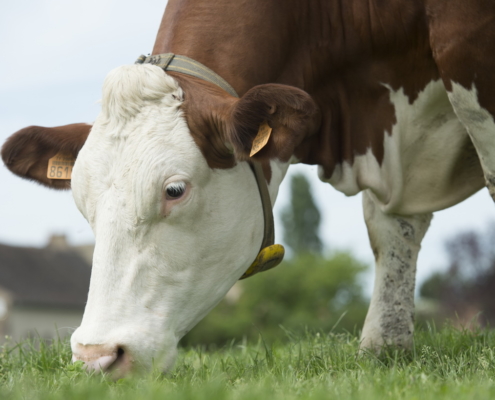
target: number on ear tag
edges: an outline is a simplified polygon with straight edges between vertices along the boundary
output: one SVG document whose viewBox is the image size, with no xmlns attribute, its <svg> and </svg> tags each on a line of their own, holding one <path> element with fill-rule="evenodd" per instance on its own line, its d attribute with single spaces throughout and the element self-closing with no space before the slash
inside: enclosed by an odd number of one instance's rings
<svg viewBox="0 0 495 400">
<path fill-rule="evenodd" d="M 268 142 L 269 139 L 272 131 L 272 129 L 265 120 L 260 126 L 259 130 L 256 136 L 253 141 L 252 148 L 250 153 L 250 157 L 251 157 L 261 150 Z"/>
<path fill-rule="evenodd" d="M 54 157 L 50 158 L 48 162 L 47 177 L 51 179 L 64 179 L 68 180 L 71 179 L 72 170 L 75 163 L 75 159 L 72 155 L 65 153 L 57 153 Z"/>
</svg>

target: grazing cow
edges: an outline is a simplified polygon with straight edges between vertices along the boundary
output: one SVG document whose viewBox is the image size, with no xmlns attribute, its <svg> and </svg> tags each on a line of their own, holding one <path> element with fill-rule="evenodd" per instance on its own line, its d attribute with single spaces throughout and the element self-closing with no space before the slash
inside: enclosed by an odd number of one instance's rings
<svg viewBox="0 0 495 400">
<path fill-rule="evenodd" d="M 248 275 L 271 266 L 280 260 L 280 248 L 270 246 L 270 216 L 263 191 L 266 183 L 272 204 L 290 163 L 318 164 L 320 178 L 348 196 L 362 192 L 365 218 L 376 263 L 376 283 L 362 334 L 362 347 L 378 349 L 386 343 L 406 348 L 412 343 L 415 275 L 418 252 L 433 212 L 457 204 L 485 186 L 495 197 L 495 79 L 495 57 L 490 53 L 495 42 L 495 3 L 490 0 L 367 0 L 249 1 L 169 0 L 151 56 L 140 58 L 137 64 L 116 68 L 104 82 L 101 113 L 93 125 L 77 124 L 54 128 L 28 127 L 12 135 L 1 149 L 4 162 L 13 173 L 56 189 L 72 188 L 75 203 L 95 231 L 96 243 L 89 297 L 82 323 L 72 336 L 73 359 L 85 361 L 90 368 L 120 371 L 120 375 L 154 363 L 167 370 L 174 362 L 178 340 L 211 310 L 251 265 Z M 66 179 L 66 165 L 77 156 L 71 180 Z M 268 265 L 262 257 L 267 249 Z"/>
</svg>

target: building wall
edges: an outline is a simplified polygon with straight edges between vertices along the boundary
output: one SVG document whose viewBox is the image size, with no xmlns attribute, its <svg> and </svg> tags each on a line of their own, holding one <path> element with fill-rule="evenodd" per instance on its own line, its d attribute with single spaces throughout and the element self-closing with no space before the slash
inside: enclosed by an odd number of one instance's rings
<svg viewBox="0 0 495 400">
<path fill-rule="evenodd" d="M 10 308 L 8 317 L 5 323 L 4 335 L 6 334 L 11 337 L 13 341 L 18 341 L 31 336 L 40 337 L 47 339 L 57 338 L 57 334 L 61 338 L 71 334 L 80 325 L 83 314 L 83 310 L 60 309 L 40 307 L 20 307 L 15 305 Z M 5 336 L 1 336 L 0 342 L 5 341 Z"/>
<path fill-rule="evenodd" d="M 10 293 L 4 290 L 0 289 L 0 344 L 7 333 L 7 325 L 9 314 L 12 304 Z"/>
</svg>

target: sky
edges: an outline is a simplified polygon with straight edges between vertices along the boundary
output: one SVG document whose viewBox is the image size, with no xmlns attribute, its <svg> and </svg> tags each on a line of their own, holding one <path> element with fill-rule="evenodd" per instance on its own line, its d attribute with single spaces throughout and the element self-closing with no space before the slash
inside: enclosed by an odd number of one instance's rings
<svg viewBox="0 0 495 400">
<path fill-rule="evenodd" d="M 162 0 L 131 1 L 127 0 L 17 0 L 1 2 L 0 9 L 0 143 L 17 130 L 30 125 L 55 126 L 78 122 L 92 122 L 99 112 L 102 83 L 107 73 L 117 66 L 133 63 L 139 55 L 151 52 L 166 2 Z M 85 244 L 94 241 L 91 229 L 74 205 L 70 192 L 53 191 L 17 177 L 0 165 L 0 243 L 22 246 L 44 246 L 51 234 L 66 234 L 71 244 Z M 289 175 L 282 184 L 275 209 L 277 238 L 281 241 L 280 211 L 288 203 L 290 174 L 300 172 L 307 175 L 311 183 L 316 201 L 322 211 L 323 219 L 321 235 L 328 250 L 350 250 L 360 259 L 371 264 L 373 259 L 363 218 L 360 195 L 348 198 L 317 178 L 315 166 L 296 165 L 291 167 Z M 457 233 L 468 230 L 484 231 L 495 219 L 495 207 L 485 188 L 461 204 L 435 214 L 430 228 L 424 240 L 418 263 L 418 281 L 421 282 L 434 271 L 445 268 L 447 260 L 444 250 L 444 242 Z M 371 288 L 372 277 L 370 273 L 366 287 Z"/>
</svg>

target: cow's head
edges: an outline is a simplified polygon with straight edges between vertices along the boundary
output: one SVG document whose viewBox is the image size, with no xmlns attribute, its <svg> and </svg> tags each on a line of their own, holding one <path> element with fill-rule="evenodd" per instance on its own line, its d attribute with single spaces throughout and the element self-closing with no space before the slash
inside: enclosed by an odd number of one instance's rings
<svg viewBox="0 0 495 400">
<path fill-rule="evenodd" d="M 72 347 L 75 359 L 81 359 L 94 368 L 112 368 L 124 372 L 153 364 L 166 370 L 174 363 L 178 340 L 217 304 L 255 259 L 263 236 L 263 217 L 259 191 L 247 161 L 258 127 L 266 120 L 273 129 L 269 141 L 254 157 L 264 164 L 273 202 L 293 151 L 319 124 L 318 108 L 308 94 L 298 89 L 280 85 L 256 86 L 239 99 L 229 96 L 220 89 L 194 78 L 172 77 L 154 65 L 133 65 L 119 68 L 111 72 L 104 83 L 101 113 L 93 125 L 78 124 L 55 128 L 32 127 L 23 129 L 9 138 L 2 149 L 2 157 L 8 168 L 15 173 L 53 188 L 72 188 L 76 204 L 93 229 L 96 241 L 89 295 L 82 323 L 72 336 Z M 47 161 L 60 151 L 77 157 L 71 181 L 47 179 Z"/>
</svg>

